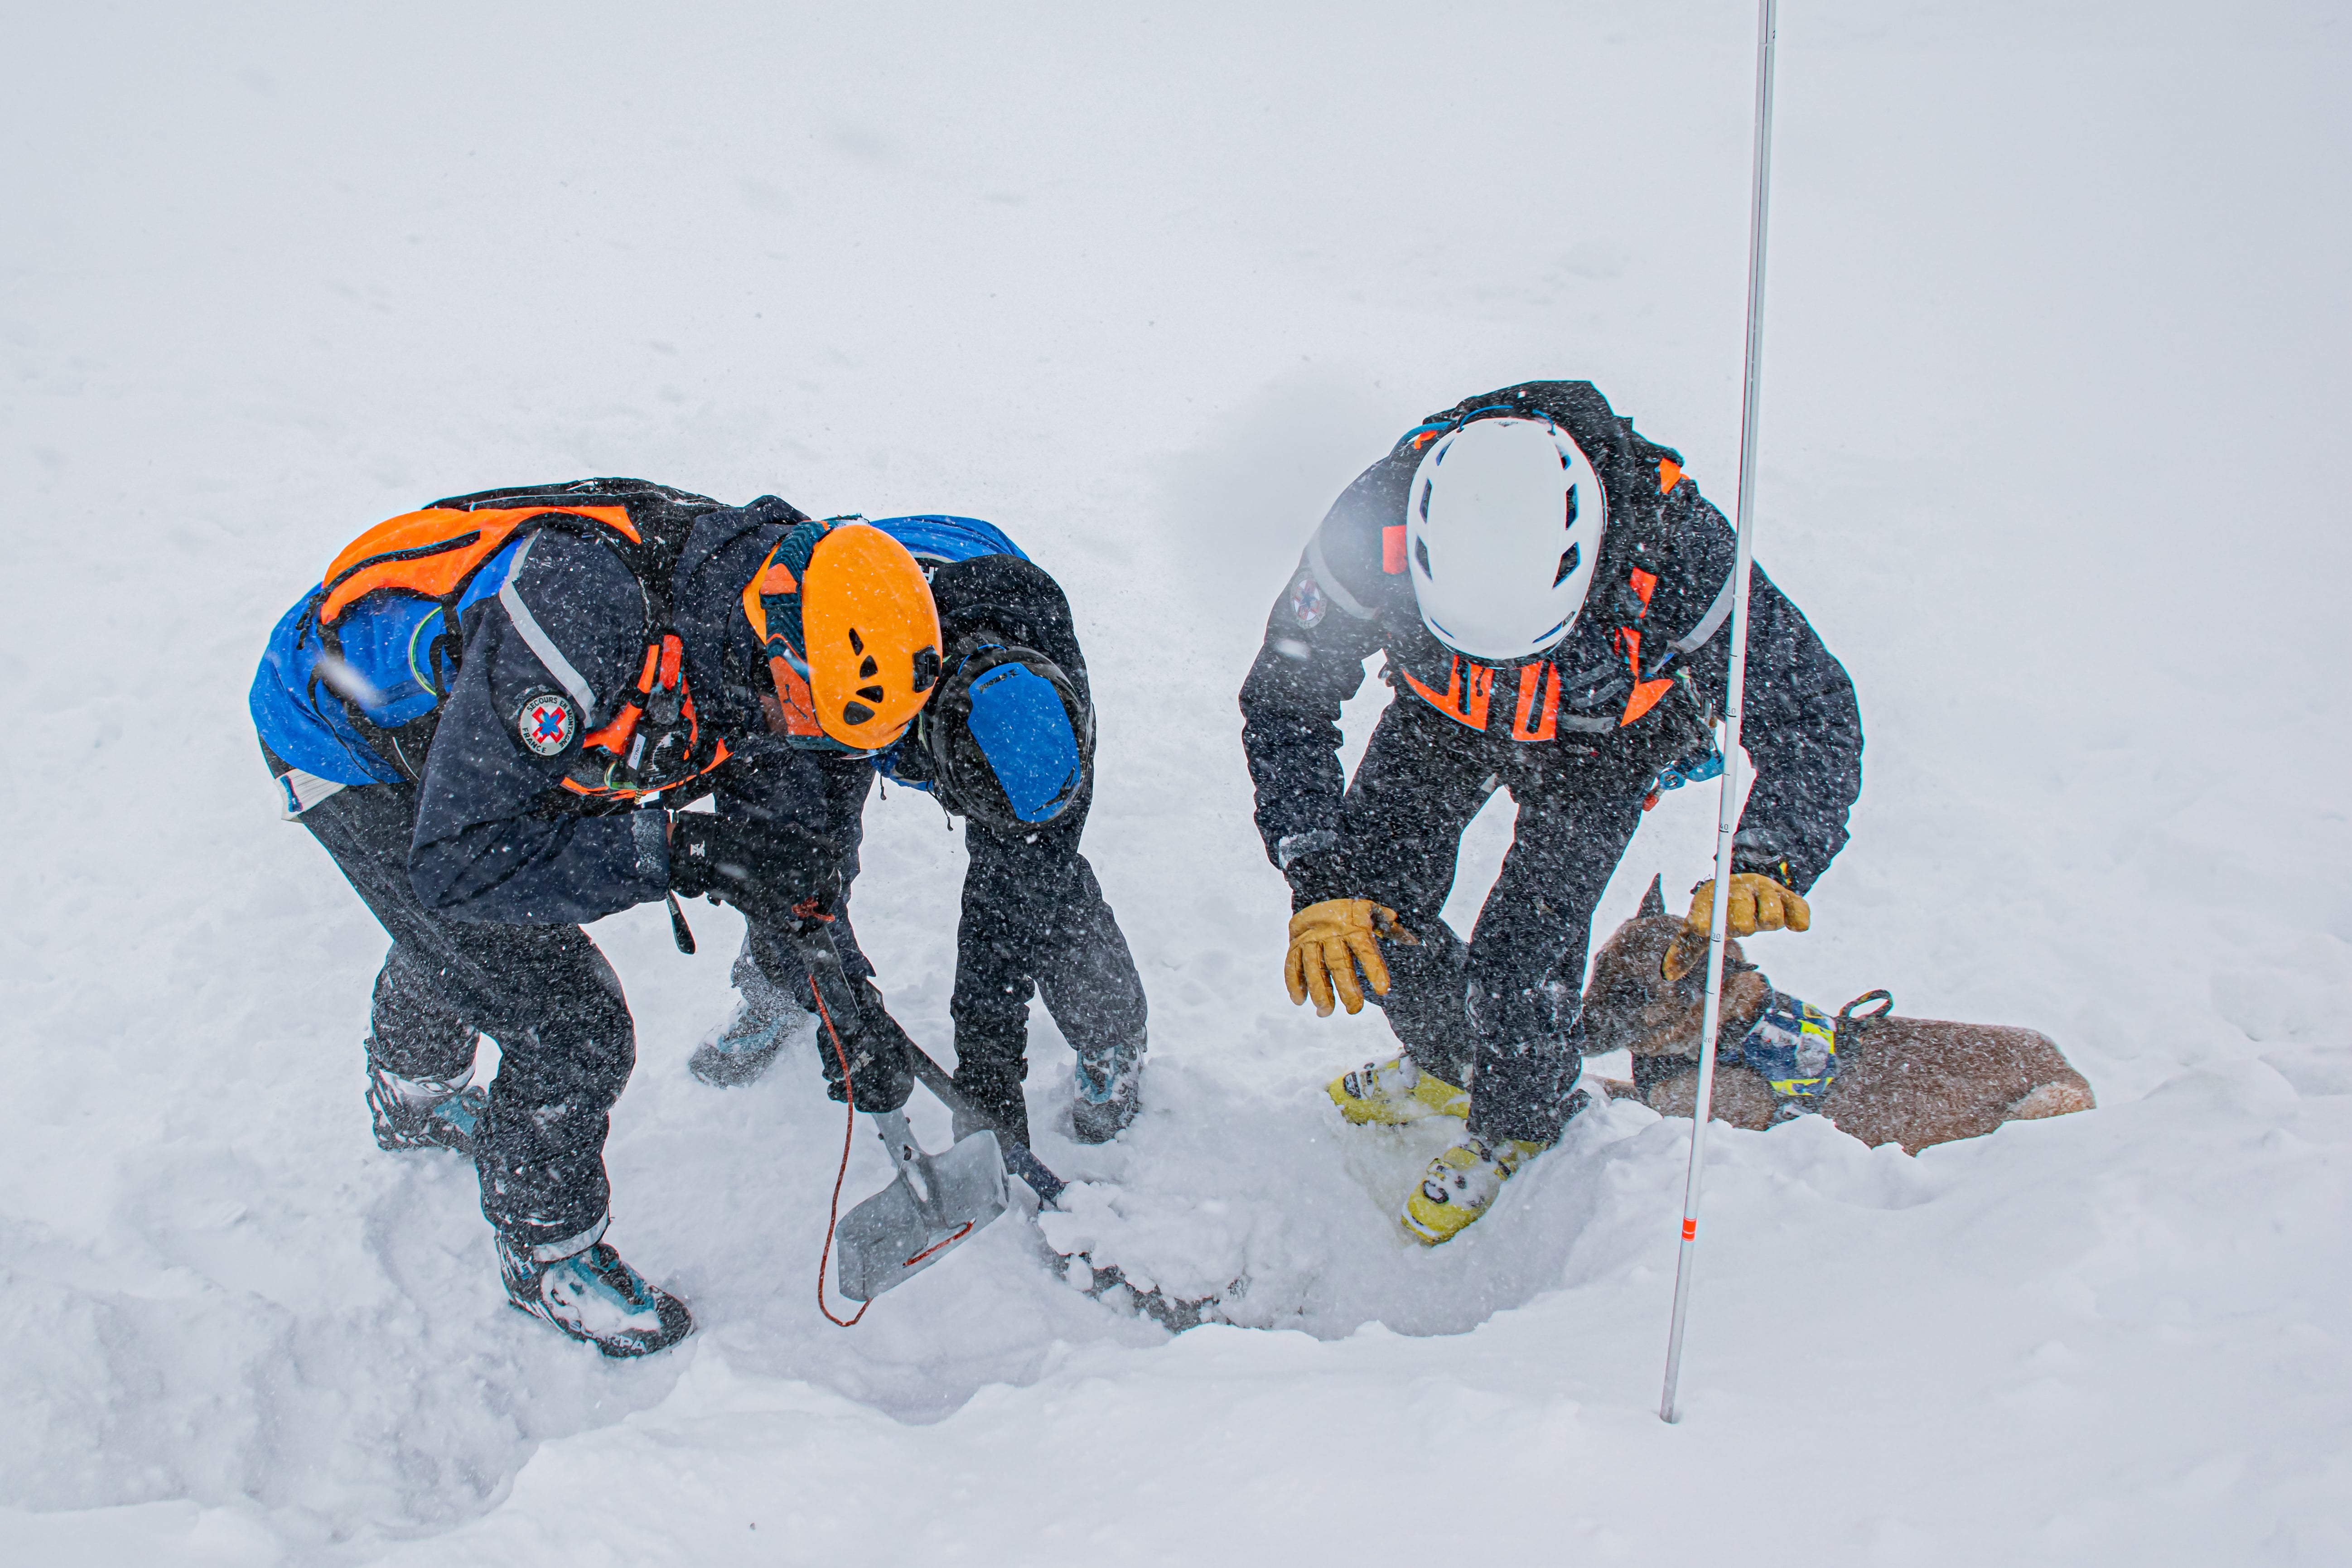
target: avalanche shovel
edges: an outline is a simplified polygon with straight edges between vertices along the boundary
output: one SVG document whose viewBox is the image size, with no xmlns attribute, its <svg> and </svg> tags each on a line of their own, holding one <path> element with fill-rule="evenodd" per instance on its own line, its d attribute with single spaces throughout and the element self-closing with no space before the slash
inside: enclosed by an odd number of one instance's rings
<svg viewBox="0 0 2352 1568">
<path fill-rule="evenodd" d="M 1067 1185 L 1024 1144 L 999 1130 L 973 1132 L 937 1158 L 922 1152 L 900 1110 L 873 1117 L 891 1152 L 898 1179 L 845 1215 L 835 1234 L 840 1250 L 839 1288 L 843 1296 L 864 1302 L 936 1261 L 983 1227 L 1007 1208 L 1006 1173 L 1024 1183 L 1045 1206 L 1057 1206 Z M 962 1096 L 947 1072 L 887 1016 L 878 1024 L 866 1016 L 844 972 L 835 945 L 814 922 L 795 929 L 792 940 L 827 1015 L 841 1031 L 844 1048 L 860 1057 L 869 1049 L 868 1030 L 891 1029 L 915 1076 L 950 1110 L 985 1126 L 992 1120 Z M 1139 1289 L 1115 1267 L 1096 1267 L 1081 1255 L 1092 1273 L 1085 1293 L 1099 1299 L 1124 1286 L 1135 1310 L 1177 1333 L 1212 1318 L 1219 1298 L 1181 1299 L 1154 1289 Z"/>
<path fill-rule="evenodd" d="M 1008 1207 L 1003 1161 L 993 1131 L 972 1132 L 937 1158 L 922 1152 L 901 1110 L 872 1116 L 898 1171 L 893 1184 L 856 1205 L 841 1220 L 836 1232 L 840 1294 L 853 1300 L 867 1301 L 940 1259 L 1003 1213 Z"/>
<path fill-rule="evenodd" d="M 855 1206 L 835 1228 L 841 1295 L 866 1302 L 938 1261 L 1003 1213 L 1007 1205 L 1004 1162 L 992 1131 L 971 1133 L 937 1158 L 923 1151 L 901 1110 L 871 1114 L 892 1160 L 896 1177 L 888 1186 Z M 875 1037 L 894 1024 L 868 1017 L 848 981 L 832 941 L 812 921 L 793 932 L 793 942 L 810 975 L 824 1016 L 854 1068 L 889 1046 Z"/>
</svg>

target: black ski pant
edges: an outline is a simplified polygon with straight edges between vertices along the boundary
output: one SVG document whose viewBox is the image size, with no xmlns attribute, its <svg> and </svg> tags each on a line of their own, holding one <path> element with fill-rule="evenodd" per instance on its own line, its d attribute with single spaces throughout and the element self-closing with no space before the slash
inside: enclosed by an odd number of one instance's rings
<svg viewBox="0 0 2352 1568">
<path fill-rule="evenodd" d="M 483 1213 L 520 1247 L 550 1247 L 589 1235 L 606 1218 L 610 1194 L 603 1156 L 611 1107 L 626 1083 L 635 1060 L 634 1027 L 618 976 L 579 926 L 470 923 L 426 910 L 412 889 L 407 864 L 417 805 L 415 789 L 402 784 L 341 789 L 300 816 L 394 941 L 375 984 L 367 1058 L 378 1069 L 402 1077 L 460 1080 L 473 1068 L 478 1033 L 497 1039 L 501 1056 L 476 1148 Z"/>
<path fill-rule="evenodd" d="M 1038 994 L 1079 1057 L 1106 1074 L 1142 1053 L 1146 1046 L 1147 1005 L 1140 977 L 1122 932 L 1079 846 L 1091 802 L 1091 779 L 1063 816 L 1028 834 L 1004 834 L 967 818 L 964 835 L 969 861 L 962 889 L 956 975 L 950 1001 L 959 1085 L 992 1105 L 1016 1099 L 1025 1074 L 1029 1001 Z M 832 933 L 852 974 L 874 973 L 847 921 L 847 883 L 857 876 L 863 807 L 876 774 L 863 761 L 845 761 L 827 768 L 828 831 L 844 847 L 845 896 Z M 774 935 L 755 929 L 748 934 L 754 960 L 772 981 L 798 995 L 807 994 L 806 971 Z"/>
<path fill-rule="evenodd" d="M 1038 994 L 1079 1058 L 1106 1078 L 1145 1050 L 1148 1010 L 1140 979 L 1125 937 L 1079 845 L 1091 801 L 1091 778 L 1062 816 L 1026 835 L 1003 833 L 968 818 L 965 835 L 969 863 L 961 892 L 957 973 L 951 1001 L 960 1079 L 986 1073 L 1016 1083 L 1025 1077 L 1029 999 Z"/>
<path fill-rule="evenodd" d="M 1391 907 L 1421 944 L 1381 943 L 1392 984 L 1386 996 L 1372 996 L 1414 1061 L 1471 1091 L 1470 1131 L 1482 1136 L 1550 1142 L 1564 1125 L 1581 1058 L 1573 1037 L 1593 910 L 1641 818 L 1641 798 L 1593 799 L 1544 743 L 1512 743 L 1472 731 L 1416 700 L 1401 698 L 1387 708 L 1345 793 L 1338 849 L 1355 895 Z M 1439 917 L 1454 880 L 1459 843 L 1469 823 L 1497 788 L 1508 789 L 1518 808 L 1514 842 L 1466 944 Z"/>
<path fill-rule="evenodd" d="M 861 869 L 862 809 L 876 775 L 866 761 L 843 759 L 817 764 L 810 770 L 822 795 L 815 823 L 839 847 L 842 889 L 824 931 L 833 943 L 846 977 L 861 988 L 874 980 L 877 971 L 856 937 L 850 909 L 850 891 Z M 745 960 L 773 986 L 806 1010 L 814 1011 L 814 985 L 788 931 L 747 920 L 744 943 L 732 975 L 740 988 Z M 841 1058 L 822 1044 L 816 1054 L 830 1095 L 837 1101 L 845 1100 Z M 857 1102 L 866 1108 L 891 1101 L 883 1086 L 892 1081 L 887 1072 L 858 1077 Z M 718 810 L 737 816 L 745 799 L 767 807 L 774 802 L 747 794 L 737 795 L 732 781 L 719 791 Z"/>
</svg>

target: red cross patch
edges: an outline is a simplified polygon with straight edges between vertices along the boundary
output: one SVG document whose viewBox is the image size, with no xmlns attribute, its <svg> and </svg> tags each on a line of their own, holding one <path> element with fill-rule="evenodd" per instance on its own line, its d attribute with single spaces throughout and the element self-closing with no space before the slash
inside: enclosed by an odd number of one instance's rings
<svg viewBox="0 0 2352 1568">
<path fill-rule="evenodd" d="M 529 749 L 539 755 L 552 756 L 562 751 L 571 742 L 577 729 L 577 715 L 572 703 L 560 693 L 544 693 L 526 700 L 520 711 L 517 727 L 521 740 Z"/>
</svg>

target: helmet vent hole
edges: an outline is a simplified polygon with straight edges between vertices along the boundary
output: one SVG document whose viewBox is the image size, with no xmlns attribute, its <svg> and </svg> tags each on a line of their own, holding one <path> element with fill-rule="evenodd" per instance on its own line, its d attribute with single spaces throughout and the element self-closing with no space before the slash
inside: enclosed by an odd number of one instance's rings
<svg viewBox="0 0 2352 1568">
<path fill-rule="evenodd" d="M 869 656 L 864 659 L 859 671 L 860 677 L 869 679 L 875 677 L 878 672 L 878 664 L 873 657 Z"/>
<path fill-rule="evenodd" d="M 1564 581 L 1577 569 L 1580 559 L 1579 547 L 1572 543 L 1562 555 L 1555 580 L 1555 587 Z"/>
<path fill-rule="evenodd" d="M 1568 488 L 1565 505 L 1565 526 L 1572 527 L 1577 521 L 1578 513 L 1577 485 L 1572 484 Z"/>
<path fill-rule="evenodd" d="M 878 684 L 857 689 L 857 695 L 870 701 L 878 702 L 884 700 L 887 695 L 885 689 Z"/>
<path fill-rule="evenodd" d="M 1423 523 L 1427 523 L 1429 507 L 1434 482 L 1425 480 L 1419 504 L 1420 518 Z"/>
<path fill-rule="evenodd" d="M 851 726 L 862 725 L 875 718 L 875 710 L 859 702 L 853 701 L 844 704 L 843 718 Z"/>
<path fill-rule="evenodd" d="M 1424 577 L 1433 580 L 1433 574 L 1425 539 L 1416 539 L 1414 548 L 1416 561 Z"/>
<path fill-rule="evenodd" d="M 856 629 L 851 627 L 846 634 L 854 654 L 864 654 L 865 646 L 862 638 Z"/>
</svg>

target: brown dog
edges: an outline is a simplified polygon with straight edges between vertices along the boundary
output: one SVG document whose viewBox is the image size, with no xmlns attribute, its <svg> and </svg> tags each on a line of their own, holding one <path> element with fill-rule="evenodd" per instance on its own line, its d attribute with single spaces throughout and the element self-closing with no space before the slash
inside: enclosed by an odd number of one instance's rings
<svg viewBox="0 0 2352 1568">
<path fill-rule="evenodd" d="M 1835 1075 L 1811 1106 L 1866 1144 L 1898 1143 L 1906 1151 L 1987 1133 L 2004 1121 L 2040 1119 L 2093 1108 L 2092 1089 L 2048 1037 L 2032 1029 L 1857 1015 L 1852 1003 L 1836 1025 Z M 1695 1109 L 1705 976 L 1703 961 L 1676 983 L 1664 978 L 1664 958 L 1685 927 L 1665 910 L 1660 881 L 1654 878 L 1635 917 L 1623 923 L 1596 955 L 1583 1004 L 1587 1055 L 1630 1049 L 1635 1061 L 1635 1085 L 1610 1084 L 1612 1094 L 1638 1097 L 1664 1114 L 1690 1116 Z M 1738 1127 L 1764 1129 L 1795 1102 L 1776 1093 L 1761 1074 L 1743 1065 L 1717 1064 L 1712 1115 Z M 1721 1050 L 1730 1053 L 1769 1005 L 1772 988 L 1763 975 L 1743 960 L 1737 942 L 1727 943 Z"/>
</svg>

